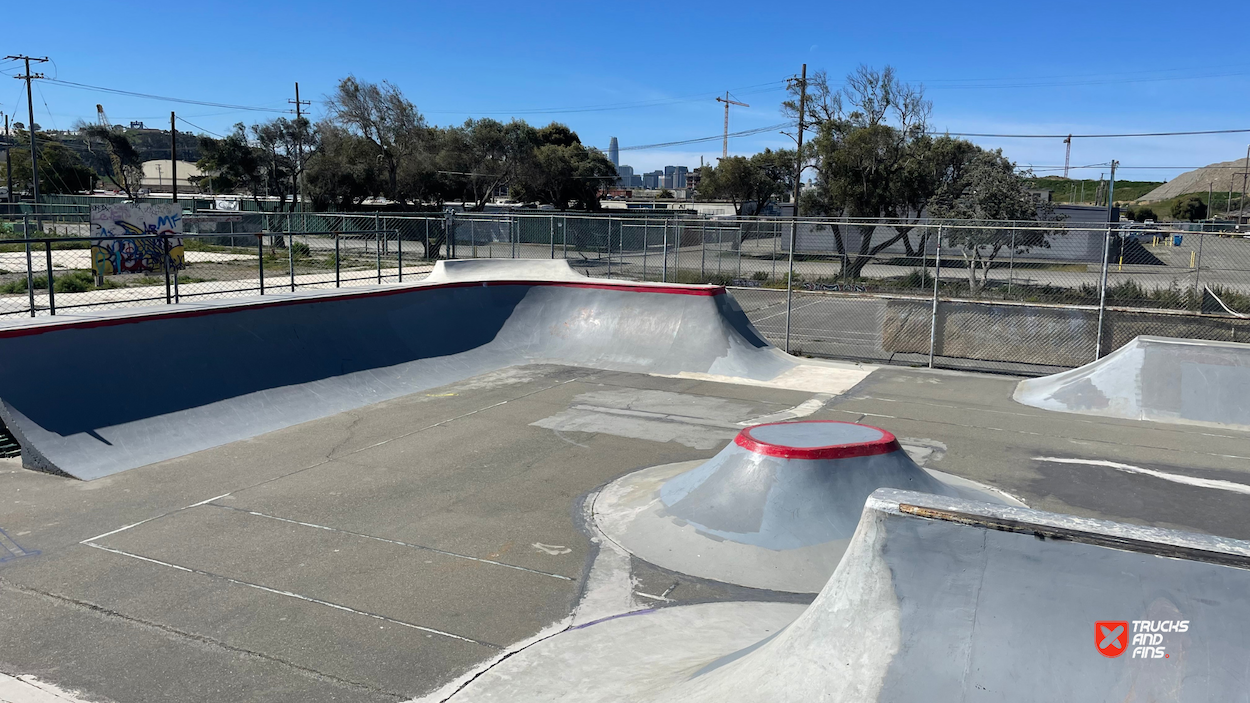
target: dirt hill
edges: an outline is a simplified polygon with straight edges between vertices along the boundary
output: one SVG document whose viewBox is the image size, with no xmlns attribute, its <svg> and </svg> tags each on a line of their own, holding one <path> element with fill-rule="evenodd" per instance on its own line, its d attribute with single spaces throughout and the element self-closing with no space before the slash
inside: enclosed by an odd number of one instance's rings
<svg viewBox="0 0 1250 703">
<path fill-rule="evenodd" d="M 1141 197 L 1139 202 L 1153 202 L 1165 200 L 1189 193 L 1205 193 L 1210 185 L 1214 183 L 1214 190 L 1220 192 L 1228 192 L 1232 178 L 1231 186 L 1234 191 L 1240 193 L 1242 186 L 1242 172 L 1246 170 L 1247 160 L 1243 158 L 1233 161 L 1217 163 L 1183 173 Z"/>
</svg>

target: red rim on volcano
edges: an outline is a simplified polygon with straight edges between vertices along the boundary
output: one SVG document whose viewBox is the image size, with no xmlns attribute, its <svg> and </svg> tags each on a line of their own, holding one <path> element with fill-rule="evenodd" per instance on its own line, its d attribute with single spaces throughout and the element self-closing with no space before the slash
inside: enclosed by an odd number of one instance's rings
<svg viewBox="0 0 1250 703">
<path fill-rule="evenodd" d="M 880 428 L 848 422 L 825 420 L 804 421 L 771 423 L 753 426 L 740 431 L 734 440 L 736 444 L 752 452 L 781 458 L 811 460 L 852 458 L 878 455 L 902 450 L 894 434 Z"/>
</svg>

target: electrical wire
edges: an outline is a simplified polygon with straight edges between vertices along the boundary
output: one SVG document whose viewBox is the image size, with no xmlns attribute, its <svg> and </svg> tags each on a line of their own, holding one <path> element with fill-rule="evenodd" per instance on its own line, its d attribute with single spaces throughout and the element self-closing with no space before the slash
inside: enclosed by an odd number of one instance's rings
<svg viewBox="0 0 1250 703">
<path fill-rule="evenodd" d="M 684 140 L 660 143 L 618 147 L 618 151 L 627 151 L 664 148 L 720 140 L 724 139 L 726 135 L 722 133 L 717 135 Z M 748 136 L 777 130 L 786 127 L 792 127 L 797 124 L 791 121 L 770 126 L 728 133 L 728 137 L 732 138 Z"/>
<path fill-rule="evenodd" d="M 223 139 L 227 137 L 197 125 L 179 116 L 175 115 L 176 119 L 194 128 L 211 135 Z"/>
<path fill-rule="evenodd" d="M 1005 134 L 993 133 L 970 133 L 935 131 L 929 131 L 925 134 L 940 136 L 994 138 L 1066 139 L 1070 137 L 1074 139 L 1079 138 L 1087 139 L 1092 138 L 1127 138 L 1150 137 L 1190 136 L 1199 135 L 1250 133 L 1250 129 L 1227 129 L 1223 130 L 1214 130 L 1138 133 L 1108 134 Z"/>
<path fill-rule="evenodd" d="M 425 114 L 473 114 L 496 115 L 551 114 L 563 114 L 634 109 L 707 100 L 721 94 L 708 92 L 677 98 L 664 98 L 648 100 L 576 107 L 533 108 L 510 110 L 479 111 L 475 110 L 425 110 Z M 746 95 L 774 92 L 784 89 L 784 79 L 742 87 L 736 89 Z M 768 90 L 750 90 L 751 89 L 771 86 Z"/>
<path fill-rule="evenodd" d="M 236 111 L 248 111 L 278 113 L 289 113 L 293 110 L 258 106 L 239 105 L 187 99 L 149 94 L 91 85 L 56 79 L 42 79 L 46 82 L 56 85 L 92 91 L 171 102 L 221 108 Z"/>
</svg>

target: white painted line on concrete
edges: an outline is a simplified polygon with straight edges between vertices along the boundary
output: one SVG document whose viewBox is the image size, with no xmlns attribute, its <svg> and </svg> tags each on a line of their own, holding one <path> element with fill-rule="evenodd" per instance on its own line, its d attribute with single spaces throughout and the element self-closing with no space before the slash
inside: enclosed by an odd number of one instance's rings
<svg viewBox="0 0 1250 703">
<path fill-rule="evenodd" d="M 440 630 L 398 620 L 377 614 L 287 591 L 272 588 L 197 569 L 191 568 L 88 542 L 86 545 L 100 550 L 185 572 L 222 580 L 237 585 L 244 586 L 266 592 L 291 598 L 374 619 L 432 634 L 489 647 L 497 650 L 500 646 Z"/>
<path fill-rule="evenodd" d="M 809 416 L 823 408 L 826 403 L 833 398 L 833 394 L 822 393 L 814 396 L 810 399 L 792 408 L 774 413 L 754 418 L 737 423 L 741 427 L 796 419 Z"/>
<path fill-rule="evenodd" d="M 227 493 L 155 516 L 137 522 L 81 541 L 80 544 L 86 544 L 128 530 L 146 523 L 186 509 L 197 507 L 228 496 L 231 494 Z"/>
<path fill-rule="evenodd" d="M 439 554 L 455 558 L 464 559 L 531 573 L 567 581 L 574 581 L 569 577 L 501 562 L 457 553 L 421 545 L 412 544 L 401 541 L 369 535 L 348 530 L 290 519 L 236 507 L 212 503 L 213 507 L 222 508 L 276 521 L 358 537 Z"/>
<path fill-rule="evenodd" d="M 0 703 L 86 703 L 86 699 L 80 697 L 78 693 L 65 690 L 53 684 L 42 681 L 31 675 L 23 675 L 11 676 L 0 672 Z"/>
<path fill-rule="evenodd" d="M 1067 464 L 1079 464 L 1105 467 L 1128 473 L 1146 475 L 1176 483 L 1198 487 L 1229 491 L 1246 495 L 1250 495 L 1250 485 L 1222 480 L 1200 478 L 1164 472 L 1111 461 L 1050 457 L 1034 457 L 1036 461 Z"/>
</svg>

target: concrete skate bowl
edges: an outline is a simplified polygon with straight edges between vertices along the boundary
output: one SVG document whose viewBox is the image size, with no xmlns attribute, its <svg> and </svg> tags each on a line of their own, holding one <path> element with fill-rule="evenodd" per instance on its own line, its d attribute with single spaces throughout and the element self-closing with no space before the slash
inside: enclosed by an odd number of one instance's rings
<svg viewBox="0 0 1250 703">
<path fill-rule="evenodd" d="M 563 267 L 520 265 L 516 281 L 501 277 L 507 266 L 492 265 L 481 279 L 469 280 L 473 267 L 439 265 L 433 282 L 342 291 L 323 291 L 18 321 L 0 326 L 0 418 L 22 446 L 23 463 L 28 467 L 93 479 L 435 387 L 508 366 L 532 363 L 554 363 L 598 369 L 728 379 L 783 386 L 800 382 L 815 391 L 841 392 L 863 378 L 871 370 L 838 363 L 802 362 L 779 351 L 762 338 L 723 287 L 633 283 L 582 278 Z"/>
<path fill-rule="evenodd" d="M 1194 424 L 1245 430 L 1250 430 L 1250 344 L 1202 340 L 1140 336 L 1104 358 L 1073 370 L 1039 378 L 1022 380 L 1012 396 L 1020 403 L 1047 410 L 1160 422 Z"/>
<path fill-rule="evenodd" d="M 1243 626 L 1250 616 L 1250 542 L 1130 525 L 883 488 L 870 496 L 847 554 L 820 595 L 807 607 L 776 603 L 716 603 L 642 611 L 563 632 L 502 660 L 449 698 L 453 701 L 651 701 L 656 702 L 875 701 L 908 702 L 951 701 L 1037 702 L 1070 701 L 1250 701 L 1250 632 Z"/>
<path fill-rule="evenodd" d="M 865 425 L 827 420 L 768 423 L 745 428 L 713 459 L 656 466 L 624 476 L 605 487 L 594 499 L 592 512 L 596 526 L 606 537 L 637 557 L 672 571 L 742 586 L 798 593 L 819 593 L 837 566 L 855 531 L 866 500 L 877 488 L 888 487 L 1023 506 L 1019 501 L 975 482 L 917 466 L 889 431 Z"/>
</svg>

